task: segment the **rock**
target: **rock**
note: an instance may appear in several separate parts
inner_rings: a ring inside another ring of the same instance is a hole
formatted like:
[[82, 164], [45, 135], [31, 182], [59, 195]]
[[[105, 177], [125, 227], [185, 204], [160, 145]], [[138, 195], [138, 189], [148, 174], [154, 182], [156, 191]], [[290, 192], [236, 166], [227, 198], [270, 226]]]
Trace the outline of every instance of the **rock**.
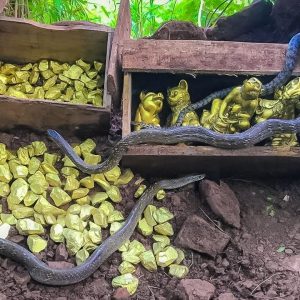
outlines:
[[251, 289], [255, 284], [252, 280], [248, 279], [249, 280], [246, 280], [241, 284], [248, 289]]
[[279, 35], [281, 42], [288, 42], [292, 35], [300, 31], [300, 25], [298, 21], [300, 17], [300, 1], [296, 0], [277, 0], [274, 6], [272, 11], [271, 16], [274, 22], [276, 30], [275, 34]]
[[[98, 278], [92, 282], [92, 288], [93, 294], [98, 295], [96, 296], [100, 298], [99, 299], [103, 296], [110, 293], [109, 288], [110, 290], [110, 286], [107, 281], [103, 278]], [[91, 289], [90, 284], [88, 284], [88, 288], [89, 290]]]
[[212, 298], [215, 292], [215, 286], [210, 283], [206, 281], [198, 279], [182, 279], [179, 284], [179, 288], [182, 289], [189, 300], [208, 300]]
[[9, 240], [15, 243], [19, 243], [23, 241], [24, 241], [25, 237], [21, 235], [14, 235], [16, 236], [9, 237]]
[[29, 275], [28, 271], [24, 270], [23, 271], [17, 272], [16, 272], [14, 276], [14, 281], [15, 279], [16, 284], [21, 285], [27, 285], [31, 279], [30, 275]]
[[227, 267], [230, 265], [229, 261], [227, 259], [223, 259], [222, 262], [222, 266], [226, 268]]
[[182, 206], [181, 205], [182, 200], [180, 196], [176, 194], [172, 194], [170, 198], [171, 198], [170, 201], [174, 206], [178, 207]]
[[0, 294], [0, 300], [7, 300], [7, 296], [5, 294], [1, 293]]
[[48, 261], [47, 263], [50, 268], [57, 269], [69, 269], [74, 267], [74, 264], [68, 262], [62, 261]]
[[292, 249], [288, 248], [286, 248], [284, 252], [287, 254], [293, 254], [294, 252]]
[[300, 240], [300, 233], [296, 233], [294, 237], [294, 239], [298, 240], [299, 242]]
[[240, 229], [240, 209], [239, 202], [234, 193], [227, 184], [221, 181], [219, 185], [212, 181], [208, 180], [204, 180], [199, 183], [201, 193], [215, 214], [223, 219], [226, 223]]
[[67, 300], [67, 297], [59, 297], [57, 298], [55, 299], [57, 300]]
[[175, 240], [176, 244], [182, 247], [191, 249], [197, 251], [201, 253], [205, 253], [213, 257], [222, 252], [228, 243], [230, 239], [230, 237], [224, 233], [209, 224], [204, 220], [200, 217], [196, 215], [192, 215], [186, 219]]
[[288, 270], [300, 273], [300, 253], [299, 255], [295, 255], [288, 257], [283, 260], [282, 265], [285, 270]]
[[275, 272], [279, 271], [280, 268], [279, 267], [278, 263], [275, 261], [270, 260], [270, 261], [265, 262], [265, 268], [270, 272]]
[[66, 261], [68, 257], [68, 253], [65, 245], [61, 243], [61, 244], [58, 245], [55, 252], [55, 260], [58, 261]]
[[263, 245], [259, 245], [258, 247], [257, 245], [257, 250], [262, 253], [264, 252], [264, 246]]
[[228, 40], [226, 41], [235, 40], [239, 40], [238, 37], [243, 34], [250, 32], [259, 27], [270, 22], [270, 17], [272, 8], [272, 4], [268, 1], [258, 0], [248, 7], [231, 16], [219, 18], [215, 26], [208, 29], [206, 33], [208, 39], [217, 40]]
[[128, 289], [122, 288], [117, 288], [113, 294], [112, 297], [113, 300], [128, 300], [130, 299], [130, 295], [128, 291], [126, 290]]
[[229, 293], [224, 293], [220, 294], [218, 298], [216, 299], [221, 300], [237, 300], [237, 299], [232, 293], [228, 292]]

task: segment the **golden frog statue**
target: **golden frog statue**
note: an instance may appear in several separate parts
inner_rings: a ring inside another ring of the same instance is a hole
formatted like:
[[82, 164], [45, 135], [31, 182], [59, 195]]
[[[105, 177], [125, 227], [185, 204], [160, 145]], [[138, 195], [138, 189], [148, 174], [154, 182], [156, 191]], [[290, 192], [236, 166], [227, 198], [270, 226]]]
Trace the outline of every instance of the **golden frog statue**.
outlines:
[[231, 133], [240, 132], [250, 128], [250, 121], [258, 105], [260, 92], [263, 84], [256, 78], [253, 77], [244, 81], [242, 86], [235, 87], [224, 99], [215, 99], [212, 104], [210, 111], [204, 110], [200, 121], [201, 125], [205, 127], [221, 133]]
[[[178, 85], [178, 86], [168, 89], [168, 102], [171, 109], [172, 113], [171, 117], [168, 120], [168, 126], [176, 125], [175, 124], [178, 118], [180, 112], [185, 108], [191, 104], [190, 96], [188, 90], [188, 85], [186, 81], [185, 80], [181, 80]], [[182, 126], [199, 126], [200, 124], [198, 116], [195, 111], [192, 111], [187, 113], [184, 117], [182, 124]]]
[[[268, 119], [294, 119], [296, 116], [296, 110], [300, 110], [300, 76], [290, 81], [287, 85], [276, 91], [274, 96], [275, 100], [261, 99], [260, 98], [258, 106], [256, 110], [255, 123], [263, 122]], [[273, 137], [272, 140], [272, 146], [297, 146], [298, 144], [297, 138], [296, 134], [281, 134]]]
[[[142, 91], [140, 94], [140, 99], [141, 103], [140, 103], [136, 112], [135, 118], [135, 122], [138, 123], [147, 124], [156, 126], [160, 126], [160, 119], [158, 114], [162, 111], [164, 97], [162, 93], [157, 93], [149, 92], [146, 94]], [[135, 125], [135, 129], [136, 131], [141, 129], [141, 125]]]

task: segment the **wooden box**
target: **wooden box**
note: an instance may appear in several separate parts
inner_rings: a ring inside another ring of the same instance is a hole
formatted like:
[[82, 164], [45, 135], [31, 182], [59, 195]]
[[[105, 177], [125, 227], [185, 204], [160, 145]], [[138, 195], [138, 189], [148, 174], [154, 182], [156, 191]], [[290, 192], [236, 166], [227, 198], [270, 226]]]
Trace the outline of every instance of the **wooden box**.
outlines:
[[[200, 100], [212, 92], [227, 87], [240, 85], [245, 77], [257, 76], [264, 82], [268, 82], [281, 70], [287, 45], [277, 44], [257, 44], [253, 43], [173, 40], [142, 40], [129, 40], [124, 43], [123, 54], [124, 87], [123, 92], [123, 136], [128, 135], [132, 129], [130, 122], [134, 119], [135, 112], [139, 102], [139, 91], [163, 92], [166, 100], [166, 92], [168, 87], [176, 86], [181, 78], [188, 80], [192, 102]], [[140, 145], [131, 147], [123, 159], [123, 165], [132, 167], [144, 175], [173, 176], [178, 174], [196, 172], [204, 172], [213, 177], [221, 177], [283, 176], [299, 174], [300, 162], [300, 149], [285, 147], [274, 148], [265, 146], [257, 146], [240, 150], [228, 150], [207, 146], [171, 145]], [[300, 66], [298, 61], [294, 74], [300, 75]]]
[[86, 22], [65, 22], [55, 25], [46, 25], [27, 20], [12, 18], [0, 17], [0, 61], [21, 64], [38, 61], [42, 59], [49, 59], [64, 62], [73, 63], [80, 58], [90, 63], [97, 60], [105, 63], [105, 76], [103, 102], [103, 107], [95, 107], [91, 105], [81, 105], [45, 100], [24, 100], [6, 96], [4, 95], [0, 96], [0, 111], [1, 115], [0, 130], [8, 130], [16, 127], [23, 126], [38, 130], [44, 130], [50, 128], [62, 131], [68, 131], [69, 134], [80, 131], [89, 131], [104, 132], [108, 130], [111, 110], [111, 97], [107, 90], [107, 74], [110, 61], [110, 53], [113, 35], [113, 30], [109, 27]]

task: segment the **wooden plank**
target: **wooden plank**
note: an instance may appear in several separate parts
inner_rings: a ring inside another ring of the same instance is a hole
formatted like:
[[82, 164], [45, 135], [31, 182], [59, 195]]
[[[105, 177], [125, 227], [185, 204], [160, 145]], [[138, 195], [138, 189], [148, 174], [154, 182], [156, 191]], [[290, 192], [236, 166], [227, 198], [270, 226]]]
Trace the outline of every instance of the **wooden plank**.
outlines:
[[108, 33], [107, 48], [106, 56], [105, 75], [104, 82], [103, 101], [103, 106], [111, 110], [112, 102], [112, 97], [110, 93], [108, 91], [107, 86], [108, 72], [109, 66], [111, 62], [110, 57], [112, 40], [113, 38], [113, 33]]
[[1, 115], [0, 130], [7, 130], [22, 126], [26, 126], [38, 131], [43, 131], [49, 128], [66, 131], [70, 134], [80, 131], [90, 130], [97, 134], [108, 131], [110, 115], [110, 111], [105, 108], [99, 108], [89, 105], [77, 105], [66, 103], [58, 103], [53, 101], [33, 100], [22, 100], [5, 96], [0, 96], [0, 107]]
[[[190, 73], [238, 74], [270, 75], [278, 73], [282, 68], [285, 56], [285, 52], [287, 48], [286, 44], [232, 42], [210, 41], [165, 40], [164, 40], [129, 40], [124, 42], [123, 57], [123, 70], [127, 72], [167, 72]], [[300, 75], [300, 58], [293, 74]]]
[[122, 114], [123, 112], [122, 121], [122, 135], [123, 137], [127, 135], [131, 132], [131, 110], [132, 99], [131, 101], [132, 95], [132, 77], [130, 73], [125, 73], [124, 76], [123, 97], [122, 95]]
[[122, 62], [121, 57], [122, 49], [124, 41], [130, 38], [131, 27], [131, 23], [130, 8], [129, 0], [122, 0], [119, 7], [119, 12], [117, 24], [114, 34], [112, 45], [110, 61], [108, 72], [107, 85], [108, 91], [112, 96], [112, 101], [117, 108], [120, 103], [121, 99], [122, 83]]
[[25, 63], [37, 61], [41, 59], [50, 59], [72, 63], [79, 58], [81, 58], [89, 62], [93, 62], [95, 60], [99, 60], [105, 63], [106, 59], [108, 33], [114, 31], [106, 26], [102, 26], [76, 25], [72, 26], [68, 25], [63, 26], [57, 25], [46, 25], [27, 20], [12, 18], [0, 17], [0, 55], [2, 60], [14, 63]]
[[129, 150], [122, 160], [123, 167], [129, 167], [145, 176], [170, 177], [180, 174], [196, 173], [203, 172], [212, 178], [228, 177], [239, 178], [264, 177], [287, 177], [299, 175], [300, 161], [300, 148], [281, 147], [277, 148], [260, 146], [237, 150], [218, 149], [213, 147], [205, 146], [193, 146], [177, 145], [173, 146], [151, 145], [130, 146]]

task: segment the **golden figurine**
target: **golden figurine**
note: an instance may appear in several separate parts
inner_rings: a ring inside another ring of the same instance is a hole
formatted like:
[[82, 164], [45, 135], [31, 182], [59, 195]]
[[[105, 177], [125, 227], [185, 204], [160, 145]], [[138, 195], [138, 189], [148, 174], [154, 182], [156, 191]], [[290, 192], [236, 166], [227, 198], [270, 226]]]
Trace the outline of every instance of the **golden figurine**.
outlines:
[[250, 121], [253, 116], [258, 105], [260, 92], [263, 84], [256, 78], [253, 77], [244, 81], [242, 86], [239, 86], [233, 89], [224, 99], [215, 99], [212, 104], [210, 112], [205, 109], [201, 117], [201, 125], [205, 127], [221, 133], [231, 133], [240, 132], [250, 128]]
[[[256, 110], [255, 123], [263, 122], [268, 119], [294, 119], [296, 116], [296, 110], [300, 110], [300, 77], [297, 77], [289, 82], [288, 84], [275, 92], [274, 96], [275, 100], [261, 99], [260, 98], [258, 106]], [[298, 144], [297, 138], [296, 134], [281, 134], [273, 137], [272, 140], [272, 146], [297, 146]]]
[[[188, 85], [186, 81], [185, 80], [181, 80], [178, 85], [178, 86], [168, 89], [168, 99], [167, 99], [171, 109], [172, 113], [172, 114], [168, 121], [168, 126], [176, 125], [175, 124], [181, 111], [185, 108], [191, 104], [190, 96], [188, 90]], [[195, 111], [192, 111], [187, 113], [184, 117], [182, 124], [182, 126], [199, 126], [200, 124], [198, 116]]]
[[[164, 97], [162, 93], [157, 93], [149, 92], [146, 94], [142, 91], [140, 94], [140, 99], [141, 103], [140, 103], [136, 112], [135, 119], [135, 123], [140, 123], [147, 124], [155, 126], [160, 126], [160, 119], [158, 114], [162, 111]], [[141, 129], [143, 127], [140, 125], [135, 125], [135, 130], [137, 131]]]

